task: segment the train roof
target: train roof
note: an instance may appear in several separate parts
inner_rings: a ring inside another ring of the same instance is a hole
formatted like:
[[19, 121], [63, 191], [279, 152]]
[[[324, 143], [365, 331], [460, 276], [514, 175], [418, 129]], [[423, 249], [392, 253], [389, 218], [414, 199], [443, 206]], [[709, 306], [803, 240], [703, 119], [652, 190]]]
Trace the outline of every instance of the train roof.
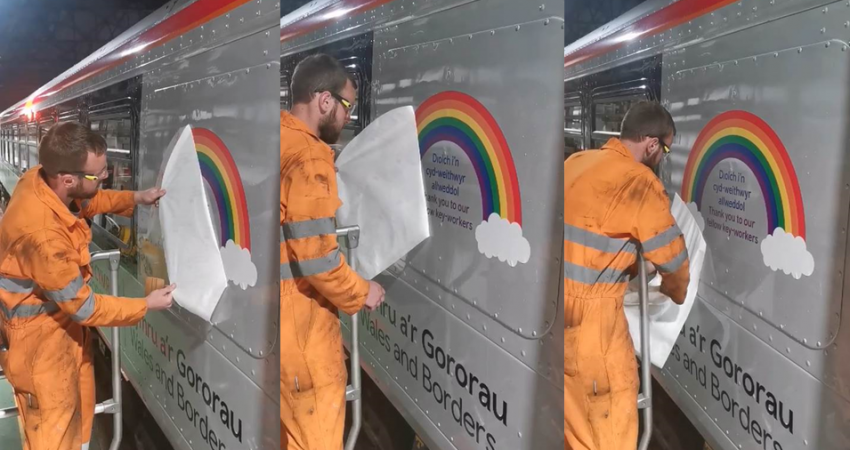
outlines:
[[668, 30], [709, 12], [740, 0], [647, 0], [613, 20], [576, 41], [564, 49], [564, 67], [569, 67], [626, 46], [639, 38], [647, 38]]
[[[280, 23], [280, 38], [281, 42], [304, 35], [333, 23], [337, 23], [350, 18], [373, 10], [393, 1], [394, 0], [315, 0], [306, 4], [281, 18]], [[356, 24], [368, 26], [381, 21], [375, 17], [371, 17], [367, 20], [363, 20]]]
[[[651, 56], [672, 48], [714, 38], [812, 8], [829, 4], [831, 0], [803, 0], [772, 4], [766, 8], [749, 7], [739, 0], [648, 0], [624, 14], [569, 45], [564, 50], [565, 80], [590, 72], [604, 69], [618, 63]], [[723, 11], [717, 11], [726, 7], [730, 7]]]
[[66, 100], [62, 94], [69, 90], [80, 90], [79, 94], [85, 93], [79, 88], [82, 81], [86, 81], [100, 85], [106, 82], [113, 83], [137, 74], [140, 67], [188, 49], [183, 46], [175, 52], [163, 52], [154, 56], [150, 52], [183, 35], [204, 23], [235, 9], [252, 0], [172, 0], [97, 50], [93, 53], [0, 114], [0, 123], [10, 122]]

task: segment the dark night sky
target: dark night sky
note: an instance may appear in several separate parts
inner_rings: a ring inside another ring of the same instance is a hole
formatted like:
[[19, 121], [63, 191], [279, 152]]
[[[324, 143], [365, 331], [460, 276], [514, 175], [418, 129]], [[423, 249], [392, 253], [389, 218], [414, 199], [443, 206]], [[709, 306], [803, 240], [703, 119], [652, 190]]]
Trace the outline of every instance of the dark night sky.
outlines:
[[[72, 66], [167, 2], [167, 0], [1, 0], [0, 5], [0, 111], [4, 110]], [[644, 0], [565, 0], [565, 46], [641, 3]], [[309, 2], [311, 0], [281, 0], [281, 17]]]
[[0, 0], [0, 111], [23, 99], [35, 90], [66, 70], [157, 9], [167, 3], [167, 0]]

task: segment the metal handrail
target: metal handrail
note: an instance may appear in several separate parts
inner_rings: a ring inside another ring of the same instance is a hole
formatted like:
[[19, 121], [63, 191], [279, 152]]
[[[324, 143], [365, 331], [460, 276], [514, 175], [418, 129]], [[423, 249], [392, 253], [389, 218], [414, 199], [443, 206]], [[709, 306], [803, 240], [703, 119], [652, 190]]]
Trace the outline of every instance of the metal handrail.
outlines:
[[[352, 425], [345, 443], [344, 450], [353, 450], [360, 432], [362, 421], [361, 371], [360, 364], [359, 341], [358, 313], [353, 313], [351, 317], [350, 369], [351, 377], [351, 384], [346, 386], [345, 397], [347, 402], [352, 402]], [[345, 236], [345, 241], [348, 252], [348, 262], [351, 268], [355, 269], [355, 261], [353, 257], [355, 250], [359, 244], [360, 230], [359, 226], [348, 226], [336, 230], [337, 236]]]
[[[123, 435], [121, 381], [120, 354], [119, 348], [120, 344], [119, 328], [112, 327], [112, 378], [113, 398], [95, 405], [95, 414], [112, 414], [114, 433], [109, 450], [118, 450]], [[118, 274], [120, 259], [120, 249], [91, 253], [91, 263], [108, 260], [110, 264], [111, 292], [112, 296], [118, 296]], [[19, 412], [16, 406], [0, 410], [0, 419], [19, 416]]]
[[647, 450], [653, 430], [652, 423], [652, 401], [651, 368], [648, 301], [648, 283], [644, 257], [642, 251], [638, 251], [639, 291], [640, 315], [641, 357], [641, 368], [640, 373], [641, 391], [638, 397], [638, 405], [644, 425], [639, 442], [639, 450]]
[[[123, 436], [122, 392], [121, 387], [121, 369], [120, 336], [118, 327], [112, 327], [112, 372], [111, 376], [113, 397], [95, 406], [95, 414], [113, 414], [113, 435], [109, 450], [118, 450]], [[108, 260], [110, 265], [111, 291], [112, 296], [118, 296], [118, 273], [121, 253], [119, 249], [92, 253], [91, 263], [99, 261]]]

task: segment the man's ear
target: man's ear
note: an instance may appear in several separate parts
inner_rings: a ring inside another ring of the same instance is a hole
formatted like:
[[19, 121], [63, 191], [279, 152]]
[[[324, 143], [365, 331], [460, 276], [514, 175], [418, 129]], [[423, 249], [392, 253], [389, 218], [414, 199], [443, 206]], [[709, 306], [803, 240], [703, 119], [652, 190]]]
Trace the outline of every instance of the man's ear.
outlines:
[[67, 188], [71, 188], [75, 185], [75, 181], [73, 177], [66, 175], [58, 175], [60, 178], [62, 186], [63, 185]]
[[319, 111], [321, 115], [325, 115], [332, 109], [332, 105], [330, 105], [329, 100], [332, 96], [327, 92], [316, 93]]

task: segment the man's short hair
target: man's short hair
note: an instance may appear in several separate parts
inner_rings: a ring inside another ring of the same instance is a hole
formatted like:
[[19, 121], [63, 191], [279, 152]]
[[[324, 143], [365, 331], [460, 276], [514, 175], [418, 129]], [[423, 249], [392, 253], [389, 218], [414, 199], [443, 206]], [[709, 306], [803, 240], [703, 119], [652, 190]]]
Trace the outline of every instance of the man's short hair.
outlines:
[[347, 81], [351, 81], [356, 90], [357, 87], [355, 81], [335, 58], [326, 54], [316, 54], [308, 57], [299, 62], [292, 74], [291, 89], [293, 104], [302, 104], [311, 102], [314, 93], [328, 91], [338, 95], [345, 87]]
[[65, 173], [81, 172], [85, 165], [89, 151], [99, 156], [106, 152], [107, 144], [103, 137], [82, 124], [75, 122], [66, 122], [52, 126], [42, 139], [39, 145], [39, 161], [47, 175], [54, 175]]
[[652, 137], [663, 138], [671, 134], [675, 135], [676, 131], [675, 125], [671, 115], [666, 109], [657, 102], [641, 101], [630, 108], [627, 112], [622, 122], [620, 139], [638, 142], [642, 141], [646, 137]]

